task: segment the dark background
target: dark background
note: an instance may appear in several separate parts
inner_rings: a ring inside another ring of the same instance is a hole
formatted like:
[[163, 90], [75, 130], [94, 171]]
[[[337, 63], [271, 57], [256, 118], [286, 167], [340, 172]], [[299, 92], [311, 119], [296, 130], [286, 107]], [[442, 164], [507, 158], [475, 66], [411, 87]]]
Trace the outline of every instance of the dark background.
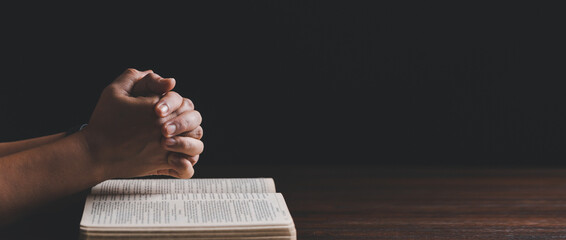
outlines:
[[198, 164], [280, 164], [293, 163], [316, 164], [365, 164], [564, 165], [566, 154], [566, 98], [564, 94], [564, 14], [558, 6], [538, 4], [446, 4], [414, 3], [382, 4], [346, 1], [200, 1], [181, 4], [155, 3], [145, 5], [135, 2], [128, 4], [55, 4], [4, 6], [2, 12], [0, 141], [10, 141], [60, 132], [76, 124], [87, 122], [102, 89], [126, 68], [151, 69], [165, 77], [176, 77], [176, 91], [193, 100], [203, 117], [205, 150]]

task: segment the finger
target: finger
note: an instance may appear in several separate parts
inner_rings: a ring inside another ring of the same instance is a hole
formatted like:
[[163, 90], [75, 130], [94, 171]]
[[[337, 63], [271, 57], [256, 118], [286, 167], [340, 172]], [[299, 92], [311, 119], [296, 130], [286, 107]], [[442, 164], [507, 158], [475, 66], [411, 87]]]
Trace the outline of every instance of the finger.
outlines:
[[120, 75], [114, 80], [113, 84], [117, 85], [122, 89], [126, 90], [128, 93], [130, 89], [131, 89], [135, 82], [136, 82], [148, 74], [148, 71], [139, 71], [133, 68], [128, 68]]
[[184, 100], [182, 96], [181, 97], [178, 93], [171, 91], [165, 94], [159, 101], [155, 106], [155, 110], [158, 116], [162, 117], [166, 117], [166, 116], [180, 108], [183, 103]]
[[137, 81], [135, 81], [130, 92], [131, 96], [144, 96], [157, 95], [161, 95], [173, 89], [175, 85], [175, 79], [171, 78], [163, 78], [157, 74], [156, 74], [151, 71], [145, 75]]
[[[184, 157], [183, 158], [187, 160], [194, 166], [198, 162], [200, 155], [192, 156], [184, 155]], [[163, 170], [158, 170], [157, 173], [153, 173], [149, 175], [169, 175], [169, 169], [161, 169]], [[175, 173], [177, 173], [176, 170]], [[178, 176], [173, 176], [176, 177]]]
[[161, 169], [156, 171], [155, 174], [150, 174], [152, 175], [156, 175], [169, 176], [177, 178], [180, 178], [179, 173], [173, 169]]
[[177, 111], [181, 113], [182, 112], [193, 110], [195, 109], [194, 103], [190, 99], [186, 98], [184, 98], [181, 106]]
[[170, 169], [166, 170], [168, 171], [168, 175], [176, 178], [182, 178], [178, 172], [176, 170], [172, 169]]
[[193, 102], [189, 99], [187, 98], [183, 98], [183, 101], [180, 107], [176, 110], [171, 111], [171, 113], [166, 116], [159, 119], [159, 125], [163, 125], [163, 124], [187, 111], [191, 111], [194, 110], [194, 106]]
[[[144, 74], [143, 75], [142, 77], [150, 73], [154, 73], [153, 70], [145, 70], [143, 71], [139, 71]], [[140, 78], [138, 80], [142, 78], [140, 76]]]
[[200, 155], [196, 155], [194, 156], [187, 156], [186, 159], [188, 159], [191, 163], [193, 166], [198, 162], [199, 158]]
[[198, 126], [198, 127], [193, 130], [192, 130], [188, 132], [183, 133], [179, 135], [176, 136], [179, 136], [189, 137], [193, 138], [198, 139], [200, 140], [203, 136], [203, 128], [200, 126]]
[[175, 177], [187, 179], [192, 177], [194, 174], [194, 170], [191, 162], [185, 158], [182, 154], [172, 153], [173, 154], [168, 154], [168, 162], [174, 172], [176, 172], [178, 176]]
[[193, 111], [188, 111], [184, 112], [178, 116], [166, 122], [162, 127], [162, 132], [165, 137], [171, 137], [179, 134], [185, 132], [191, 131], [197, 128], [202, 123], [202, 118], [199, 112], [195, 110], [191, 110]]
[[201, 154], [204, 149], [204, 143], [200, 140], [188, 137], [183, 137], [175, 136], [177, 137], [167, 138], [163, 139], [163, 146], [166, 150], [174, 152], [181, 153], [191, 156], [195, 156]]
[[169, 175], [169, 169], [160, 169], [162, 170], [157, 170], [155, 175]]

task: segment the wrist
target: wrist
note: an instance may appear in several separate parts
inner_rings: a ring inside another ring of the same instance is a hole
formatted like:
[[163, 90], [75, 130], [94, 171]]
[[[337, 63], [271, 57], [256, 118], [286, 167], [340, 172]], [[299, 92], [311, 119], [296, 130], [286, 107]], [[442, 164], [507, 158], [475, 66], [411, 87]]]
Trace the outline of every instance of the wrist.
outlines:
[[91, 173], [98, 183], [108, 179], [113, 178], [106, 169], [105, 162], [101, 156], [100, 148], [87, 129], [78, 132], [69, 137], [75, 137], [80, 149], [85, 153], [85, 159], [91, 167], [92, 170]]

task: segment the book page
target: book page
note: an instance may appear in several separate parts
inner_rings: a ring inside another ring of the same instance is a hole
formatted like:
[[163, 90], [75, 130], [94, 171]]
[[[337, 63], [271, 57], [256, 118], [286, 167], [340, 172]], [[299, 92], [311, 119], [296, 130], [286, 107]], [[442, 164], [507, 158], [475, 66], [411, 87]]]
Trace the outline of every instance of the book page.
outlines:
[[162, 194], [166, 193], [170, 194], [181, 193], [267, 193], [275, 193], [275, 186], [273, 178], [202, 178], [198, 179], [118, 179], [105, 181], [95, 186], [91, 190], [91, 194]]
[[180, 227], [187, 228], [208, 226], [212, 227], [231, 226], [264, 226], [287, 225], [293, 222], [284, 199], [280, 193], [212, 193], [210, 194], [172, 194], [167, 197], [170, 199], [163, 199], [164, 195], [158, 194], [147, 195], [147, 199], [137, 200], [114, 198], [110, 195], [88, 195], [81, 222], [81, 227], [141, 227], [145, 228], [150, 227]]

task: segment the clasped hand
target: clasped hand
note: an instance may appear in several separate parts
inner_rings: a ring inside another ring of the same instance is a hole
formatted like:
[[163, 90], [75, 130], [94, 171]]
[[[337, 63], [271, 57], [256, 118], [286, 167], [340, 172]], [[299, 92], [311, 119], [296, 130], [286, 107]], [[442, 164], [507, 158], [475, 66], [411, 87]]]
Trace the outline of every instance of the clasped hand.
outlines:
[[190, 178], [194, 173], [193, 165], [197, 162], [200, 154], [203, 150], [204, 146], [201, 140], [204, 131], [200, 125], [202, 120], [200, 113], [196, 110], [191, 100], [184, 98], [172, 90], [175, 85], [175, 80], [171, 78], [163, 78], [151, 71], [140, 71], [133, 69], [128, 69], [113, 82], [105, 88], [98, 102], [87, 127], [81, 131], [94, 162], [101, 168], [105, 178], [118, 178], [135, 177], [149, 175], [167, 175], [179, 178]]

